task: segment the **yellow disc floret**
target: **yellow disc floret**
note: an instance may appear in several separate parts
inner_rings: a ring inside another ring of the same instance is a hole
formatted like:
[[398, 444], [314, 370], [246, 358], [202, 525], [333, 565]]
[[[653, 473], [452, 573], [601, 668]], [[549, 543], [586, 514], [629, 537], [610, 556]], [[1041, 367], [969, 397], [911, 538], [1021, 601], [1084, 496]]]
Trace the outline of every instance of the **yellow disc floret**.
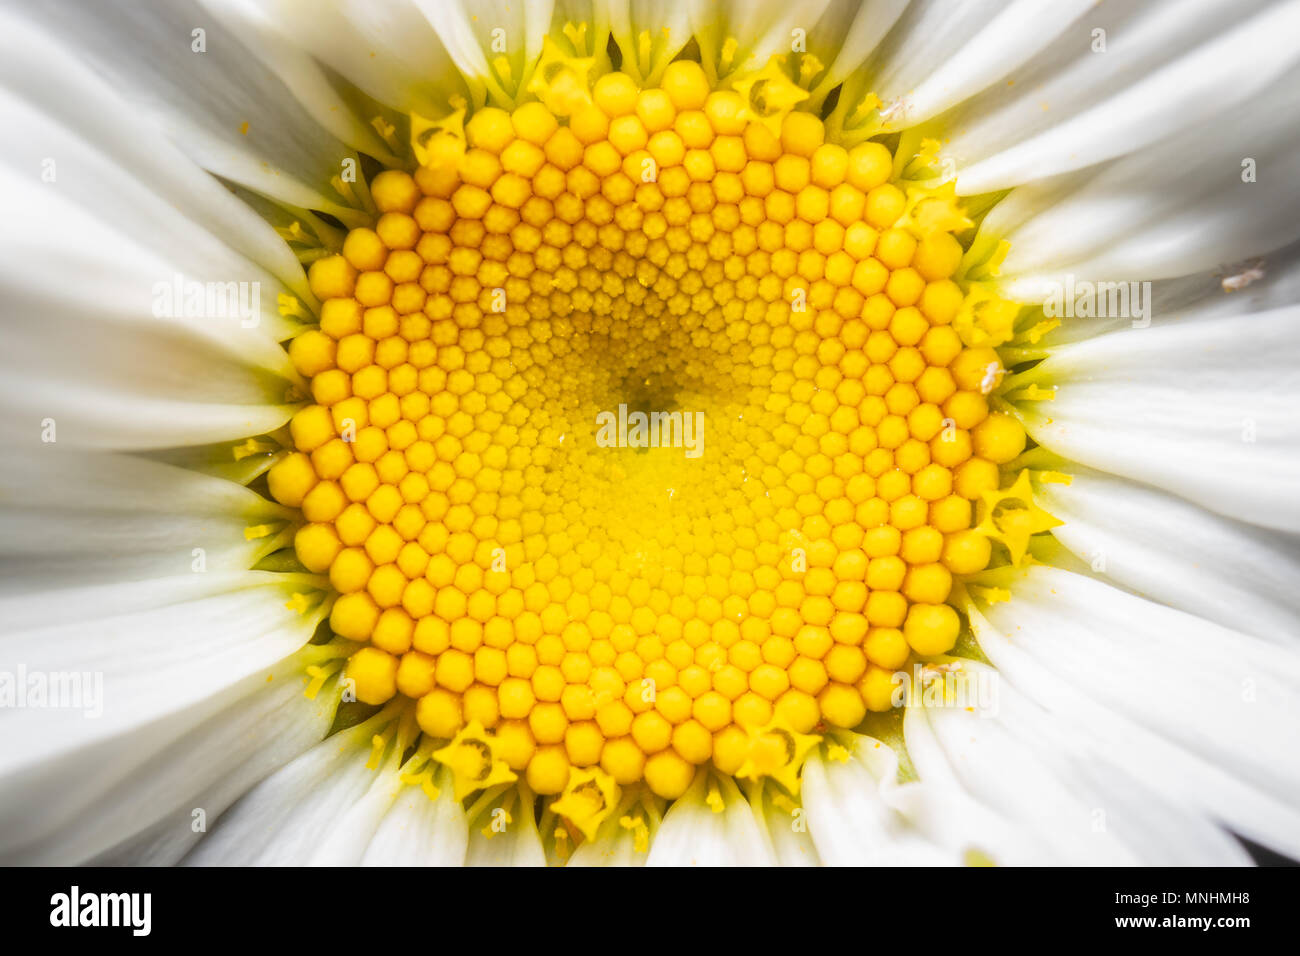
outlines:
[[359, 701], [379, 705], [398, 694], [416, 700], [416, 720], [456, 779], [457, 796], [518, 777], [590, 837], [615, 808], [620, 787], [643, 783], [665, 799], [684, 794], [703, 763], [729, 774], [771, 776], [789, 787], [814, 734], [893, 707], [894, 671], [954, 648], [962, 623], [951, 601], [955, 578], [984, 570], [996, 540], [1016, 549], [1042, 522], [1000, 497], [1001, 469], [1025, 449], [1024, 429], [989, 405], [989, 383], [1004, 371], [993, 347], [969, 348], [952, 325], [964, 301], [956, 276], [964, 249], [948, 229], [921, 229], [885, 145], [829, 143], [820, 119], [757, 90], [712, 90], [698, 63], [673, 62], [653, 90], [616, 71], [558, 101], [552, 94], [513, 110], [477, 109], [459, 138], [440, 131], [422, 147], [429, 163], [414, 173], [386, 170], [369, 185], [378, 216], [308, 271], [321, 322], [292, 341], [290, 359], [311, 385], [312, 400], [289, 424], [295, 449], [270, 470], [270, 493], [304, 517], [294, 542], [302, 565], [329, 578], [337, 594], [328, 619], [336, 634], [363, 644], [346, 667]]

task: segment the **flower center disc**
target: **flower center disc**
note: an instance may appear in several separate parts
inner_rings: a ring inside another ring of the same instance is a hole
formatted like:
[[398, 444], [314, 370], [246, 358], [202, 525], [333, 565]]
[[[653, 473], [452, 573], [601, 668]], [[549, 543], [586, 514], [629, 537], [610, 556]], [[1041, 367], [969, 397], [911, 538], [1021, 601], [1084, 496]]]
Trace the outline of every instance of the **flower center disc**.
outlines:
[[973, 502], [999, 487], [999, 467], [1022, 451], [1025, 435], [1009, 416], [990, 412], [986, 392], [1002, 369], [992, 348], [966, 348], [952, 325], [964, 298], [953, 278], [963, 250], [948, 230], [927, 228], [893, 178], [894, 158], [883, 144], [825, 144], [822, 122], [807, 112], [757, 117], [738, 92], [711, 90], [698, 63], [677, 61], [657, 89], [642, 90], [620, 72], [600, 78], [588, 103], [559, 118], [542, 103], [474, 112], [462, 138], [441, 131], [428, 142], [429, 162], [413, 174], [387, 170], [370, 184], [379, 218], [309, 270], [321, 326], [295, 338], [290, 351], [314, 398], [290, 423], [296, 450], [270, 472], [272, 494], [305, 516], [295, 547], [304, 566], [328, 575], [339, 596], [329, 619], [336, 634], [365, 644], [348, 663], [359, 700], [375, 705], [405, 694], [425, 734], [443, 740], [482, 727], [482, 771], [501, 760], [540, 794], [561, 793], [573, 772], [597, 767], [622, 786], [643, 781], [661, 797], [678, 797], [704, 762], [733, 775], [750, 759], [754, 732], [777, 725], [803, 735], [822, 725], [851, 727], [892, 705], [893, 673], [910, 659], [951, 650], [960, 618], [947, 603], [954, 578], [986, 567], [990, 539], [972, 528]]

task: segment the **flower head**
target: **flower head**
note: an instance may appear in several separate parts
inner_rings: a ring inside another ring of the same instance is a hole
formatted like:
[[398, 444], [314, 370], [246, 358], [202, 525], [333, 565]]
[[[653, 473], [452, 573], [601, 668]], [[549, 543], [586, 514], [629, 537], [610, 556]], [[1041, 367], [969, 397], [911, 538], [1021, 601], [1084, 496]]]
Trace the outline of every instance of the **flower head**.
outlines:
[[[607, 4], [228, 4], [126, 10], [110, 31], [97, 7], [70, 1], [0, 18], [2, 102], [42, 165], [39, 186], [20, 155], [3, 177], [19, 253], [1, 273], [18, 362], [2, 388], [16, 409], [0, 504], [18, 586], [5, 603], [14, 747], [0, 758], [17, 796], [0, 799], [0, 857], [31, 860], [606, 863], [1220, 862], [1244, 856], [1223, 827], [1290, 852], [1300, 851], [1299, 768], [1280, 731], [1300, 712], [1292, 671], [1295, 427], [1292, 149], [1295, 3], [1276, 3], [1242, 18], [1218, 5], [1174, 49], [1164, 14], [1011, 4], [1001, 12], [931, 3]], [[35, 686], [68, 671], [104, 680], [99, 724], [32, 702]], [[62, 753], [93, 753], [89, 787], [73, 788]], [[340, 839], [313, 839], [327, 817]]]

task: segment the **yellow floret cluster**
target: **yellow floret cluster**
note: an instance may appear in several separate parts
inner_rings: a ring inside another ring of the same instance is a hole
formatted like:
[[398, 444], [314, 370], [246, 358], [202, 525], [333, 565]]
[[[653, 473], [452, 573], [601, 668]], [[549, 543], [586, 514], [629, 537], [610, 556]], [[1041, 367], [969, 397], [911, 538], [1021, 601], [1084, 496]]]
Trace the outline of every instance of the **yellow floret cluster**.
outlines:
[[[562, 792], [573, 768], [600, 768], [621, 785], [643, 781], [662, 797], [680, 796], [701, 763], [734, 774], [745, 761], [752, 733], [777, 721], [801, 734], [820, 726], [850, 727], [891, 706], [892, 674], [915, 656], [943, 654], [958, 640], [959, 616], [947, 602], [955, 577], [986, 568], [991, 542], [972, 528], [973, 502], [1000, 485], [1000, 467], [1023, 451], [1025, 434], [1011, 417], [990, 411], [986, 393], [1001, 367], [994, 349], [965, 347], [952, 325], [964, 298], [954, 279], [963, 248], [948, 231], [917, 232], [886, 146], [829, 144], [816, 116], [792, 111], [776, 124], [751, 115], [739, 93], [711, 90], [698, 63], [677, 61], [653, 90], [615, 72], [597, 81], [589, 104], [560, 119], [540, 103], [474, 112], [461, 137], [440, 131], [428, 144], [430, 162], [413, 173], [386, 170], [370, 184], [378, 220], [348, 234], [340, 252], [312, 264], [309, 285], [322, 304], [319, 325], [294, 338], [289, 351], [313, 398], [290, 422], [295, 448], [268, 475], [274, 498], [303, 512], [295, 548], [303, 566], [328, 576], [338, 595], [329, 619], [336, 634], [365, 644], [347, 665], [361, 701], [378, 705], [400, 694], [416, 701], [418, 725], [430, 737], [450, 738], [475, 720], [492, 736], [495, 754], [541, 795]], [[703, 412], [702, 455], [690, 459], [681, 448], [605, 448], [596, 443], [597, 414], [618, 408]]]

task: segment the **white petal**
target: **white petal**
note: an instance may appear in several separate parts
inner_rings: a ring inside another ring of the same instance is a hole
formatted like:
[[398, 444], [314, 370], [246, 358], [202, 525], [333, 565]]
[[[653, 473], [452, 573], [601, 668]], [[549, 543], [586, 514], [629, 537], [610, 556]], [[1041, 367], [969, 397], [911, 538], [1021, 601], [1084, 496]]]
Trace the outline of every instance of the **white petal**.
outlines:
[[1275, 643], [1293, 645], [1300, 621], [1300, 594], [1293, 585], [1300, 577], [1300, 548], [1294, 539], [1221, 517], [1165, 492], [1071, 465], [1072, 483], [1041, 485], [1041, 505], [1065, 523], [1052, 531], [1055, 537], [1101, 576], [1163, 603]]
[[[404, 783], [398, 744], [391, 740], [378, 768], [370, 769], [372, 735], [392, 722], [382, 713], [362, 724], [329, 737], [261, 783], [222, 816], [217, 826], [185, 860], [187, 865], [459, 865], [464, 861], [467, 836], [463, 809], [446, 786], [433, 801], [418, 787]], [[439, 784], [451, 784], [444, 773]]]
[[9, 840], [39, 838], [82, 801], [84, 788], [74, 782], [90, 778], [106, 789], [148, 758], [152, 751], [190, 730], [221, 706], [225, 691], [254, 674], [265, 671], [306, 643], [320, 618], [320, 610], [300, 615], [284, 606], [293, 591], [305, 589], [304, 576], [262, 572], [208, 573], [154, 581], [59, 590], [0, 599], [0, 671], [22, 684], [22, 676], [44, 675], [46, 680], [78, 675], [83, 689], [79, 699], [60, 700], [61, 706], [0, 707], [0, 731], [8, 742], [0, 756], [7, 791], [0, 809], [0, 833]]
[[701, 773], [688, 791], [670, 807], [652, 841], [646, 866], [772, 866], [776, 861], [747, 801], [730, 778], [720, 777], [715, 781], [724, 808], [718, 813], [704, 800], [709, 775]]
[[603, 832], [593, 841], [586, 841], [575, 850], [565, 865], [571, 867], [629, 867], [646, 865], [647, 853], [636, 848], [636, 834], [630, 829], [616, 826], [608, 828], [608, 832]]
[[[691, 38], [689, 3], [659, 0], [597, 0], [592, 6], [594, 24], [588, 28], [599, 36], [601, 21], [606, 19], [607, 25], [623, 56], [621, 70], [644, 82], [650, 78], [657, 78], [659, 72]], [[640, 63], [640, 39], [647, 34], [650, 42], [650, 62]], [[556, 11], [555, 23], [561, 24], [565, 18], [563, 11]]]
[[[37, 104], [0, 88], [0, 106], [20, 143], [0, 156], [4, 168], [0, 184], [6, 215], [5, 229], [17, 255], [32, 254], [37, 261], [12, 263], [6, 270], [18, 284], [58, 299], [104, 303], [102, 261], [131, 262], [122, 275], [108, 274], [122, 288], [133, 279], [141, 284], [128, 303], [140, 307], [137, 316], [155, 318], [163, 314], [154, 285], [171, 282], [177, 273], [208, 280], [243, 283], [242, 298], [230, 300], [228, 313], [212, 312], [182, 323], [226, 352], [283, 374], [290, 368], [277, 344], [302, 327], [280, 316], [276, 297], [290, 288], [307, 297], [305, 274], [281, 239], [254, 212], [160, 139], [140, 130], [141, 148], [154, 157], [139, 168], [133, 150], [113, 145], [115, 134], [101, 129], [102, 146], [85, 139], [87, 122], [76, 116], [59, 122]], [[232, 246], [266, 259], [287, 280], [285, 284]], [[111, 250], [99, 247], [111, 235]], [[160, 163], [170, 172], [156, 172], [153, 166]], [[138, 248], [139, 254], [131, 261], [125, 256]]]
[[[989, 860], [1003, 866], [1044, 862], [1043, 848], [1011, 822], [974, 800], [942, 762], [930, 761], [931, 771], [923, 781], [900, 782], [899, 758], [891, 747], [873, 737], [848, 734], [838, 737], [850, 752], [847, 762], [817, 756], [815, 765], [805, 771], [804, 800], [807, 811], [809, 828], [825, 862], [841, 865], [960, 865]], [[906, 745], [923, 752], [937, 747], [928, 731], [920, 735], [914, 726]]]
[[[1245, 108], [1222, 117], [1209, 137], [1200, 125], [1109, 163], [1019, 187], [995, 207], [981, 225], [981, 235], [1005, 237], [1011, 248], [1001, 269], [1003, 294], [1021, 301], [1041, 302], [1069, 276], [1077, 280], [1157, 280], [1207, 271], [1268, 253], [1300, 237], [1291, 184], [1300, 173], [1300, 126], [1294, 121], [1300, 110], [1296, 69]], [[1244, 162], [1255, 166], [1256, 181], [1244, 181]]]
[[[119, 337], [147, 352], [150, 342], [129, 340], [156, 338], [158, 351], [175, 348], [174, 339], [216, 365], [209, 388], [218, 395], [281, 400], [290, 383], [300, 381], [279, 341], [302, 327], [286, 325], [276, 311], [276, 282], [265, 282], [265, 274], [245, 263], [230, 271], [197, 263], [194, 270], [154, 254], [116, 226], [106, 226], [60, 194], [46, 193], [44, 198], [24, 190], [8, 170], [0, 169], [0, 196], [11, 216], [10, 257], [0, 270], [0, 281], [7, 290], [6, 315], [12, 337], [38, 339], [41, 331], [29, 310], [56, 311], [63, 322], [78, 323], [86, 336]], [[61, 328], [46, 331], [44, 363], [54, 365], [65, 352], [88, 347]], [[261, 376], [256, 389], [239, 380], [242, 391], [229, 382], [236, 376], [227, 366], [238, 368], [246, 380]], [[142, 363], [132, 372], [166, 380], [164, 370], [149, 369]], [[47, 222], [56, 218], [72, 233], [57, 232], [40, 222], [42, 214]], [[121, 368], [83, 370], [83, 378], [121, 372]]]
[[[543, 39], [551, 25], [554, 0], [533, 0], [524, 4], [509, 0], [475, 0], [472, 4], [448, 3], [437, 0], [414, 0], [438, 35], [445, 49], [464, 75], [470, 79], [490, 76], [489, 64], [503, 55], [510, 61], [511, 80], [504, 92], [512, 98], [516, 91], [524, 88], [542, 48]], [[508, 107], [509, 101], [496, 104]]]
[[[122, 235], [97, 223], [59, 194], [50, 192], [43, 201], [25, 189], [11, 190], [12, 177], [0, 169], [0, 194], [8, 199], [9, 223], [16, 229], [0, 268], [0, 287], [5, 290], [3, 335], [6, 367], [0, 390], [7, 413], [0, 422], [0, 435], [39, 454], [45, 419], [54, 420], [57, 440], [80, 446], [127, 449], [189, 445], [262, 434], [282, 425], [292, 410], [282, 403], [290, 380], [281, 376], [288, 358], [274, 340], [255, 328], [241, 329], [237, 313], [226, 319], [156, 318], [152, 313], [156, 295], [172, 290], [179, 273]], [[72, 235], [42, 235], [42, 227], [23, 228], [51, 215], [74, 228]]]
[[[162, 749], [194, 729], [249, 689], [235, 690], [256, 675], [264, 681], [282, 659], [305, 644], [319, 619], [319, 612], [299, 615], [283, 606], [292, 591], [301, 585], [292, 575], [214, 572], [158, 581], [61, 590], [1, 599], [0, 670], [16, 689], [43, 677], [52, 691], [44, 706], [29, 698], [26, 706], [0, 707], [0, 731], [8, 742], [0, 757], [6, 783], [0, 807], [0, 844], [6, 848], [42, 840], [104, 792], [117, 786]], [[81, 692], [54, 697], [52, 688], [78, 680]]]
[[809, 830], [822, 863], [833, 866], [930, 866], [955, 865], [962, 861], [929, 841], [892, 806], [885, 793], [897, 787], [897, 759], [892, 750], [872, 738], [865, 738], [846, 761], [827, 760], [819, 753], [813, 755], [803, 767], [802, 792]]
[[[763, 68], [772, 55], [791, 53], [792, 30], [797, 27], [812, 32], [832, 0], [689, 0], [689, 22], [700, 49], [702, 62], [707, 70], [716, 74], [720, 52], [726, 40], [733, 39], [738, 42], [739, 51], [728, 72], [742, 73]], [[834, 57], [824, 57], [826, 63]]]
[[185, 860], [185, 865], [305, 865], [320, 857], [333, 864], [358, 862], [370, 833], [357, 834], [359, 818], [366, 817], [372, 831], [402, 785], [391, 765], [376, 771], [367, 767], [375, 725], [373, 719], [327, 738], [260, 783], [221, 816], [216, 825]]
[[463, 806], [452, 798], [450, 774], [441, 773], [437, 782], [441, 792], [439, 798], [431, 800], [420, 787], [408, 786], [402, 790], [375, 830], [360, 863], [367, 866], [461, 866], [465, 861], [469, 835], [468, 826]]
[[547, 865], [545, 852], [534, 815], [534, 800], [528, 799], [521, 803], [517, 800], [507, 809], [512, 821], [503, 831], [489, 829], [490, 817], [485, 817], [483, 821], [470, 825], [466, 866], [501, 867], [543, 867]]
[[1035, 0], [969, 0], [958, 5], [940, 2], [911, 4], [864, 69], [870, 86], [886, 106], [887, 128], [897, 129], [923, 122], [978, 92], [1019, 66], [1061, 34], [1090, 5], [1092, 0], [1061, 0], [1045, 5]]
[[1059, 387], [1054, 401], [1026, 402], [1019, 411], [1032, 437], [1051, 451], [1090, 466], [1164, 488], [1229, 517], [1289, 531], [1300, 530], [1300, 455], [1300, 418], [1295, 413], [1300, 395], [1300, 339], [1294, 334], [1300, 310], [1294, 307], [1251, 316], [1204, 321], [1184, 326], [1161, 325], [1118, 332], [1057, 349], [1022, 379]]
[[1084, 576], [1036, 566], [1012, 585], [1013, 599], [970, 616], [982, 649], [1017, 689], [1095, 740], [1130, 773], [1170, 799], [1210, 814], [1252, 839], [1294, 855], [1300, 850], [1300, 812], [1295, 805], [1300, 766], [1290, 733], [1300, 715], [1300, 696], [1295, 689], [1296, 653], [1136, 597]]
[[[1217, 36], [1241, 21], [1241, 0], [1148, 0], [1144, 3], [1097, 4], [1050, 44], [999, 82], [979, 92], [944, 114], [938, 122], [944, 133], [941, 155], [951, 158], [963, 173], [980, 162], [1053, 129], [1103, 99], [1112, 97], [1211, 37]], [[1104, 31], [1105, 53], [1093, 50], [1100, 38], [1095, 31]]]
[[[288, 247], [261, 218], [169, 142], [65, 47], [22, 24], [11, 33], [1, 34], [0, 76], [6, 119], [13, 133], [0, 160], [14, 166], [33, 189], [64, 192], [155, 251], [165, 254], [186, 271], [198, 270], [200, 262], [218, 274], [247, 270], [236, 263], [230, 249], [262, 267], [301, 296], [306, 293], [305, 273]], [[45, 162], [54, 162], [55, 183], [42, 183], [39, 178]]]
[[[382, 769], [372, 772], [371, 786], [350, 805], [336, 808], [332, 818], [324, 829], [319, 829], [324, 814], [313, 821], [324, 838], [303, 861], [308, 865], [337, 867], [358, 865], [362, 863], [381, 824], [388, 816], [405, 787], [396, 773]], [[386, 849], [392, 850], [391, 834], [387, 834]], [[421, 792], [420, 797], [428, 802], [428, 798]]]
[[[1074, 865], [1193, 864], [1237, 864], [1249, 862], [1243, 849], [1185, 802], [1165, 802], [1073, 727], [1057, 720], [1021, 696], [990, 667], [963, 660], [959, 680], [976, 681], [995, 693], [974, 707], [961, 698], [921, 704], [916, 694], [908, 708], [905, 731], [922, 782], [928, 779], [940, 754], [947, 763], [938, 776], [952, 772], [972, 795], [989, 807], [993, 807], [1048, 848], [1057, 861]], [[926, 731], [932, 735], [936, 746], [911, 747]]]
[[822, 863], [802, 807], [791, 810], [777, 804], [770, 785], [764, 785], [756, 794], [748, 794], [751, 801], [750, 805], [758, 825], [771, 849], [776, 865], [801, 867], [816, 866]]
[[[630, 803], [621, 804], [601, 826], [595, 839], [583, 841], [565, 862], [566, 866], [588, 867], [599, 866], [644, 866], [648, 856], [648, 844], [652, 844], [662, 818], [661, 805], [647, 795], [641, 795], [632, 799]], [[647, 842], [638, 849], [638, 840], [643, 837]], [[624, 821], [634, 825], [624, 826]]]
[[[30, 35], [21, 23], [38, 23], [46, 37], [54, 37], [88, 63], [150, 122], [162, 130], [176, 146], [210, 171], [296, 207], [322, 209], [344, 217], [352, 212], [324, 191], [350, 150], [326, 132], [301, 107], [283, 81], [261, 63], [231, 31], [193, 2], [179, 0], [160, 6], [86, 4], [59, 0], [52, 3], [25, 7], [18, 16], [5, 16], [0, 34], [17, 47]], [[192, 30], [205, 29], [206, 53], [193, 51]], [[40, 102], [58, 97], [56, 89], [46, 91]]]
[[[321, 648], [307, 648], [281, 662], [267, 675], [255, 674], [221, 695], [220, 705], [195, 728], [144, 756], [148, 757], [122, 779], [74, 778], [83, 805], [40, 842], [15, 853], [29, 862], [76, 864], [94, 857], [94, 865], [172, 865], [179, 861], [226, 809], [255, 784], [320, 741], [334, 719], [340, 689], [330, 682], [311, 700], [304, 695], [304, 672], [309, 663], [321, 660]], [[146, 743], [127, 744], [125, 752], [131, 760], [141, 755]]]
[[[427, 116], [437, 116], [447, 109], [446, 94], [460, 90], [460, 83], [455, 67], [432, 26], [418, 6], [408, 0], [369, 0], [363, 3], [339, 3], [321, 4], [300, 0], [277, 0], [255, 9], [255, 13], [265, 17], [283, 39], [273, 52], [284, 48], [305, 50], [376, 100], [402, 112], [418, 111]], [[340, 131], [339, 138], [349, 141]]]
[[[1234, 270], [1222, 269], [1151, 282], [1150, 313], [1154, 325], [1175, 325], [1266, 312], [1300, 302], [1300, 243], [1293, 243], [1270, 254], [1267, 259], [1258, 263], [1263, 275], [1253, 279], [1246, 288], [1230, 293], [1225, 292], [1222, 285], [1224, 279], [1234, 274]], [[1075, 316], [1047, 334], [1040, 342], [1041, 347], [1049, 350], [1061, 345], [1082, 341], [1109, 332], [1133, 328], [1133, 317], [1121, 315], [1090, 317]], [[1256, 263], [1241, 263], [1234, 268], [1241, 269]]]
[[644, 865], [646, 854], [636, 850], [634, 836], [630, 831], [622, 830], [605, 839], [587, 842], [577, 848], [567, 862], [566, 867], [623, 867]]
[[[1252, 15], [1238, 4], [1215, 3], [1193, 10], [1183, 3], [1147, 10], [1139, 22], [1116, 24], [1082, 21], [1010, 87], [1000, 90], [1003, 101], [996, 116], [978, 116], [982, 104], [969, 104], [968, 117], [952, 117], [950, 122], [963, 132], [944, 151], [960, 164], [959, 191], [965, 194], [991, 192], [1078, 169], [1142, 149], [1175, 132], [1193, 127], [1201, 138], [1229, 111], [1255, 113], [1258, 122], [1278, 122], [1253, 102], [1300, 59], [1300, 52], [1286, 39], [1300, 30], [1300, 4], [1285, 3]], [[1107, 49], [1093, 53], [1090, 34], [1095, 29], [1107, 30]], [[1128, 13], [1103, 6], [1096, 13], [1101, 18]], [[1069, 69], [1060, 65], [1063, 54], [1073, 58]], [[1174, 50], [1176, 58], [1162, 62]]]
[[[348, 96], [357, 102], [356, 90], [346, 89], [347, 97], [339, 89], [348, 85], [330, 74], [303, 44], [280, 30], [258, 0], [195, 0], [213, 17], [240, 40], [241, 44], [281, 81], [297, 102], [320, 127], [351, 148], [370, 155], [389, 167], [402, 164], [368, 121], [388, 107], [361, 103], [354, 111]], [[358, 115], [357, 109], [369, 112], [369, 116]]]
[[[854, 0], [834, 0], [814, 30], [810, 31], [809, 50], [829, 64], [826, 74], [816, 82], [818, 90], [829, 90], [844, 80], [847, 75], [859, 67], [878, 46], [907, 8], [909, 0], [883, 0], [871, 3], [859, 3]], [[829, 53], [836, 50], [832, 61]]]
[[249, 540], [244, 529], [271, 521], [286, 525], [292, 513], [239, 485], [160, 463], [127, 456], [80, 452], [53, 444], [32, 455], [12, 455], [0, 467], [0, 567], [5, 570], [0, 592], [34, 591], [115, 581], [146, 580], [194, 571], [196, 565], [209, 571], [234, 571], [249, 568], [272, 548], [282, 545], [275, 535]]

